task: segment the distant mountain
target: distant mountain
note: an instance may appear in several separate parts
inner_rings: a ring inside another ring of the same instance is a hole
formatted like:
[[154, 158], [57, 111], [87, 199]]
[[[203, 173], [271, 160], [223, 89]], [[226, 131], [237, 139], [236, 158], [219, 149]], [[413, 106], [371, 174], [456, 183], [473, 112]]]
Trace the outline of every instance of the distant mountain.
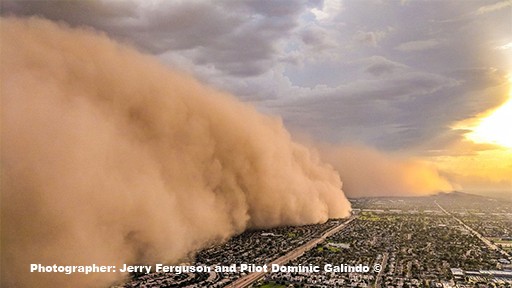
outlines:
[[512, 192], [508, 193], [508, 192], [495, 193], [483, 194], [481, 195], [458, 191], [445, 192], [441, 192], [441, 191], [434, 194], [415, 196], [386, 196], [364, 197], [349, 197], [349, 199], [369, 199], [373, 198], [390, 199], [402, 199], [417, 198], [452, 199], [473, 199], [471, 200], [478, 199], [493, 199], [501, 201], [504, 200], [512, 201]]
[[471, 197], [482, 198], [485, 196], [479, 195], [471, 194], [464, 192], [457, 191], [454, 191], [450, 192], [439, 192], [436, 194], [430, 195], [430, 197]]
[[437, 194], [429, 195], [428, 197], [436, 198], [441, 199], [458, 199], [456, 198], [463, 199], [473, 199], [471, 200], [478, 199], [483, 200], [485, 199], [490, 200], [488, 199], [493, 199], [496, 201], [512, 201], [512, 193], [502, 192], [504, 193], [492, 193], [480, 195], [457, 191], [454, 191], [450, 192], [438, 192]]

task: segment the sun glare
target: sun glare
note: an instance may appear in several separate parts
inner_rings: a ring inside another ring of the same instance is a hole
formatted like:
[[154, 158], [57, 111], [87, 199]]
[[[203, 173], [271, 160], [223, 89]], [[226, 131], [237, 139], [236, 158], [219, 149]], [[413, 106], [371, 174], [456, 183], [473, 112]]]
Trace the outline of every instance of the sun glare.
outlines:
[[474, 130], [465, 136], [470, 140], [476, 143], [490, 143], [500, 145], [505, 147], [512, 148], [512, 99], [509, 99], [505, 104], [501, 106], [488, 116], [479, 120], [479, 124], [475, 127], [471, 129]]

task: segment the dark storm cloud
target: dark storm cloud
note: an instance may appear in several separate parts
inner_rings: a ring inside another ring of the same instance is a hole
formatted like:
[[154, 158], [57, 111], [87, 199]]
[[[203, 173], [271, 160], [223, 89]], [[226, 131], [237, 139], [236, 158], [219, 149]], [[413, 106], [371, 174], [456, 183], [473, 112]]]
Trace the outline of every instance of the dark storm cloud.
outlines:
[[[479, 73], [474, 72], [463, 76], [460, 72], [454, 73], [459, 85], [445, 88], [428, 95], [428, 97], [417, 97], [410, 101], [396, 102], [393, 106], [398, 112], [393, 122], [401, 128], [398, 133], [383, 134], [376, 142], [385, 144], [387, 149], [402, 149], [416, 147], [424, 150], [419, 153], [427, 153], [431, 150], [438, 150], [445, 145], [465, 140], [464, 134], [470, 131], [456, 130], [451, 129], [462, 120], [476, 117], [483, 111], [497, 107], [503, 103], [509, 91], [510, 87], [506, 80], [490, 82], [486, 69], [476, 69]], [[483, 146], [475, 146], [472, 148], [485, 150]]]
[[[439, 2], [417, 1], [400, 6], [396, 3], [371, 4], [358, 1], [345, 1], [341, 17], [347, 28], [366, 40], [367, 48], [346, 49], [339, 53], [350, 61], [340, 61], [339, 66], [346, 72], [336, 72], [339, 80], [345, 85], [330, 85], [331, 89], [312, 89], [311, 94], [291, 105], [287, 103], [276, 110], [286, 110], [283, 114], [289, 126], [304, 127], [319, 137], [333, 141], [356, 139], [383, 149], [426, 149], [417, 153], [423, 153], [454, 141], [463, 141], [465, 131], [453, 131], [452, 127], [459, 121], [477, 116], [484, 111], [497, 107], [508, 97], [509, 87], [506, 83], [506, 77], [510, 64], [509, 52], [495, 48], [511, 42], [509, 17], [512, 7], [502, 4], [495, 6], [488, 1], [472, 1], [463, 5], [458, 2], [443, 1]], [[386, 31], [386, 35], [376, 44], [372, 37], [362, 37], [367, 34], [357, 31]], [[462, 21], [446, 23], [441, 21], [471, 14], [480, 10], [489, 11]], [[362, 80], [369, 76], [386, 78], [374, 81]], [[501, 9], [479, 9], [485, 6], [497, 7]], [[308, 75], [321, 80], [327, 76]], [[456, 140], [445, 141], [447, 135]], [[323, 67], [331, 67], [335, 64], [327, 63]], [[476, 149], [490, 148], [477, 145]], [[351, 59], [364, 59], [355, 62]]]
[[[286, 122], [293, 126], [301, 127], [314, 132], [318, 137], [328, 139], [334, 142], [353, 139], [368, 142], [372, 142], [386, 134], [395, 137], [400, 134], [403, 129], [399, 131], [392, 131], [402, 125], [399, 118], [402, 112], [398, 104], [402, 102], [413, 102], [416, 98], [431, 97], [432, 93], [442, 89], [459, 85], [455, 79], [433, 74], [414, 72], [400, 74], [391, 78], [380, 80], [366, 80], [330, 89], [317, 89], [310, 95], [290, 100], [276, 101], [274, 109], [281, 111]], [[371, 144], [379, 146], [379, 142]], [[422, 107], [423, 110], [429, 107]], [[354, 134], [358, 134], [355, 138]]]
[[[443, 150], [442, 146], [448, 146], [458, 141], [462, 141], [467, 131], [451, 129], [457, 122], [474, 117], [483, 111], [501, 105], [507, 96], [509, 87], [502, 71], [490, 68], [476, 68], [451, 71], [448, 76], [417, 72], [410, 72], [409, 68], [401, 66], [399, 74], [383, 79], [362, 81], [329, 89], [315, 89], [310, 95], [292, 100], [275, 103], [275, 109], [281, 112], [288, 125], [310, 131], [317, 137], [333, 142], [346, 141], [361, 141], [376, 147], [387, 150], [416, 149], [418, 153], [426, 155], [431, 150]], [[484, 150], [491, 148], [473, 144], [472, 148]], [[378, 57], [371, 59], [385, 63], [389, 62]]]
[[36, 15], [54, 20], [62, 20], [74, 26], [90, 26], [106, 32], [111, 36], [126, 42], [130, 42], [140, 49], [153, 54], [159, 54], [169, 51], [192, 50], [192, 59], [195, 64], [204, 65], [212, 65], [218, 70], [229, 75], [244, 77], [262, 74], [273, 66], [277, 55], [276, 46], [281, 39], [287, 37], [290, 31], [297, 26], [297, 16], [307, 7], [318, 5], [317, 1], [272, 1], [264, 5], [259, 1], [161, 1], [153, 4], [144, 2], [124, 1], [37, 1], [30, 2], [4, 1], [1, 14]]

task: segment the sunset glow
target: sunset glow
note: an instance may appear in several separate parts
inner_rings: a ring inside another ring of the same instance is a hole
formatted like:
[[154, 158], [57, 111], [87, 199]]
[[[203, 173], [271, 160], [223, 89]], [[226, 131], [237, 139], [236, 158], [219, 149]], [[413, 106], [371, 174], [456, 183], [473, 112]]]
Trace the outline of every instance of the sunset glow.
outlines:
[[[454, 129], [465, 129], [472, 131], [466, 134], [465, 135], [466, 139], [476, 143], [485, 143], [499, 145], [508, 148], [512, 148], [512, 87], [509, 90], [509, 98], [499, 107], [492, 111], [487, 111], [481, 114], [476, 118], [464, 120], [454, 127]], [[512, 83], [512, 77], [508, 77], [508, 81]]]
[[505, 147], [512, 148], [512, 100], [508, 100], [504, 105], [495, 110], [492, 114], [485, 118], [481, 119], [479, 125], [471, 130], [474, 130], [465, 137], [476, 143], [488, 143], [500, 145]]

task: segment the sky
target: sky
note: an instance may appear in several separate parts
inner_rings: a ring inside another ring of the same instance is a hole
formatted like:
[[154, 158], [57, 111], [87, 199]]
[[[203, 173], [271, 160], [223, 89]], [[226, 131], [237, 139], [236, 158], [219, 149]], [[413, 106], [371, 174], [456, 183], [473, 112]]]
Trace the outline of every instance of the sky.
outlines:
[[507, 102], [511, 97], [512, 67], [512, 1], [439, 1], [320, 0], [290, 1], [251, 0], [241, 1], [120, 1], [2, 1], [1, 15], [27, 16], [32, 15], [65, 22], [72, 26], [89, 26], [156, 58], [166, 66], [192, 74], [203, 82], [220, 90], [229, 92], [265, 113], [280, 116], [293, 135], [306, 135], [315, 141], [332, 145], [361, 145], [398, 157], [418, 159], [436, 167], [440, 174], [468, 192], [489, 193], [512, 190], [512, 102]]

